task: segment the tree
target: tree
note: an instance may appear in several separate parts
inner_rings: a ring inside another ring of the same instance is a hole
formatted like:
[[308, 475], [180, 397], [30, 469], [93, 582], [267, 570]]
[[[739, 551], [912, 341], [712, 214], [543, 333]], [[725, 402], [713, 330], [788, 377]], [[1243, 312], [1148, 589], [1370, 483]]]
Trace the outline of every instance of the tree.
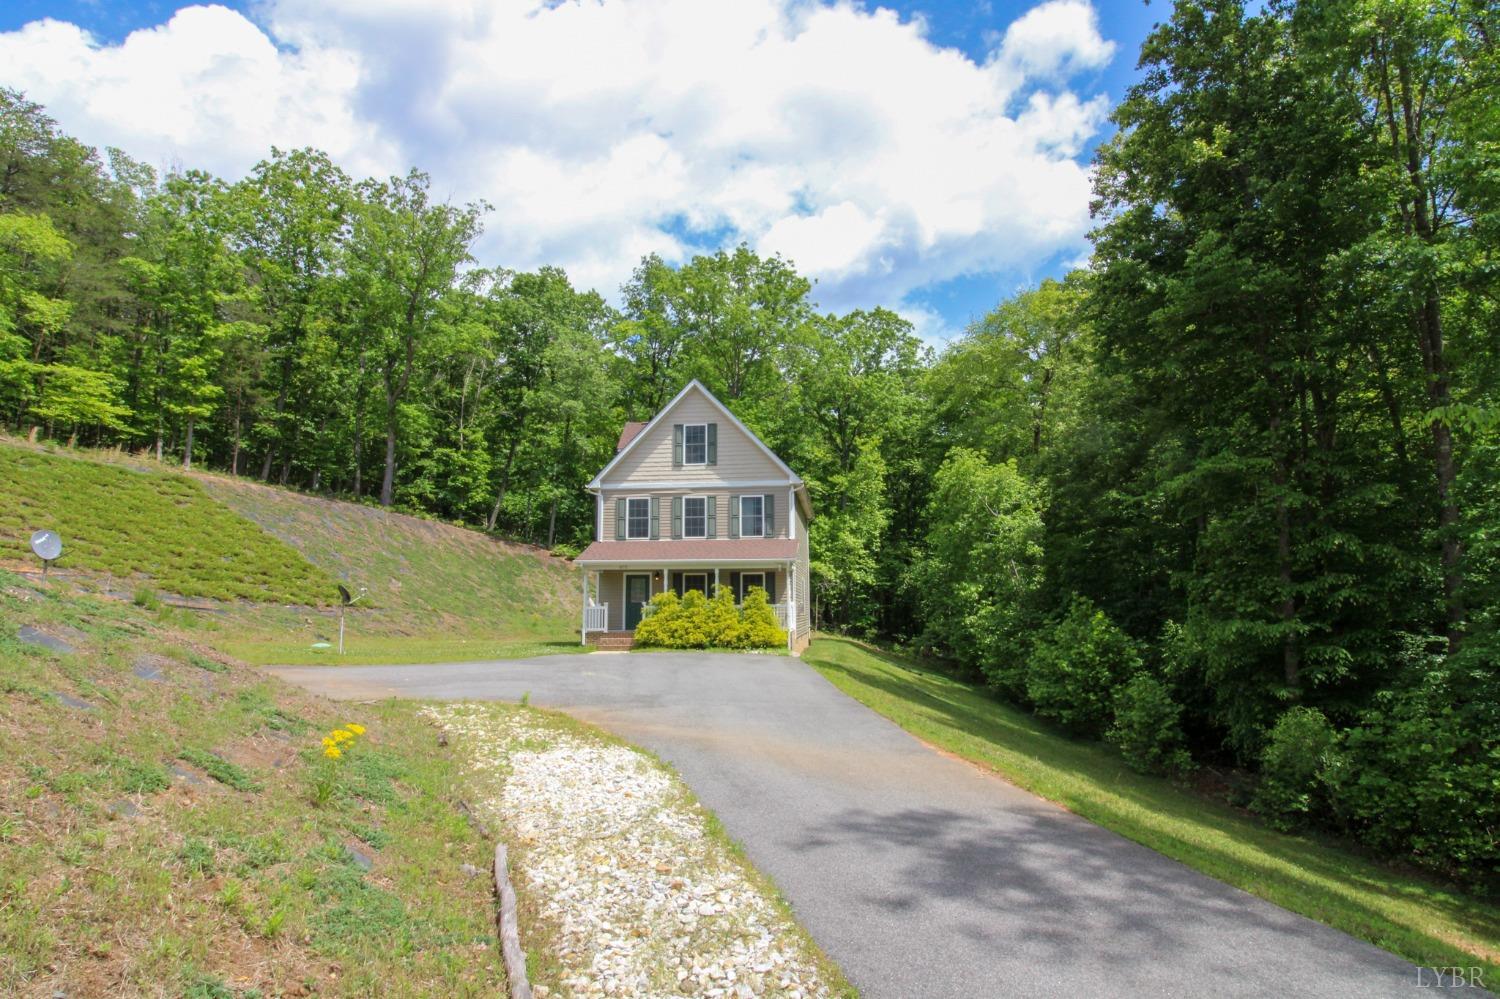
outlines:
[[268, 395], [274, 399], [272, 412], [257, 420], [256, 435], [265, 448], [260, 478], [269, 480], [278, 454], [282, 459], [282, 481], [288, 477], [299, 428], [296, 409], [287, 411], [294, 392], [298, 357], [315, 317], [314, 304], [324, 282], [329, 278], [348, 228], [352, 193], [349, 178], [326, 154], [310, 148], [288, 152], [273, 148], [271, 158], [260, 162], [247, 179], [234, 186], [231, 193], [232, 245], [241, 253], [257, 289], [267, 331], [266, 344], [270, 357]]
[[924, 643], [973, 672], [982, 673], [996, 690], [1015, 700], [1025, 695], [1025, 661], [1029, 653], [1028, 626], [1036, 615], [1033, 600], [1042, 574], [1042, 525], [1036, 487], [1021, 475], [1014, 460], [994, 465], [974, 450], [955, 448], [936, 472], [925, 518], [927, 528], [924, 551], [913, 569], [925, 624]]
[[360, 187], [348, 252], [349, 269], [359, 275], [357, 282], [366, 300], [361, 316], [384, 391], [385, 454], [380, 503], [388, 508], [394, 499], [399, 409], [407, 395], [419, 350], [432, 338], [440, 300], [451, 289], [461, 266], [470, 260], [469, 248], [478, 234], [483, 205], [473, 204], [458, 208], [429, 200], [429, 178], [418, 171], [381, 183], [368, 182]]
[[1432, 447], [1437, 531], [1446, 615], [1445, 631], [1450, 653], [1459, 650], [1464, 628], [1462, 517], [1459, 502], [1460, 448], [1455, 444], [1453, 415], [1455, 373], [1449, 347], [1451, 292], [1480, 272], [1472, 268], [1484, 227], [1474, 225], [1481, 213], [1495, 211], [1492, 173], [1477, 163], [1475, 151], [1496, 138], [1495, 90], [1500, 84], [1500, 14], [1492, 4], [1476, 2], [1333, 0], [1287, 9], [1301, 35], [1360, 102], [1358, 123], [1377, 146], [1368, 163], [1381, 196], [1376, 216], [1386, 222], [1359, 250], [1361, 266], [1386, 272], [1383, 293], [1404, 320], [1420, 358]]
[[784, 348], [795, 402], [761, 418], [778, 453], [811, 481], [817, 515], [809, 529], [814, 581], [820, 595], [819, 615], [844, 627], [872, 628], [876, 623], [873, 597], [879, 588], [880, 554], [891, 511], [885, 494], [888, 469], [884, 447], [885, 432], [913, 403], [912, 392], [922, 361], [921, 347], [908, 322], [886, 309], [813, 319]]

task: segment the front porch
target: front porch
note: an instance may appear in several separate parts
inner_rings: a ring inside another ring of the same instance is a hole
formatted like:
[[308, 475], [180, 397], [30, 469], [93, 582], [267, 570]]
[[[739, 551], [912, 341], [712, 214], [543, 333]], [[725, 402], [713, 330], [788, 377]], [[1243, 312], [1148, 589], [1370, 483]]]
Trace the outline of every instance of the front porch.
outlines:
[[669, 589], [680, 596], [690, 590], [697, 590], [710, 598], [721, 588], [729, 588], [739, 606], [748, 591], [757, 585], [764, 590], [782, 628], [792, 633], [796, 610], [789, 598], [790, 565], [781, 563], [739, 564], [644, 565], [606, 568], [582, 565], [583, 593], [581, 643], [588, 644], [592, 634], [600, 647], [629, 647], [624, 638], [631, 635], [647, 609], [652, 597]]

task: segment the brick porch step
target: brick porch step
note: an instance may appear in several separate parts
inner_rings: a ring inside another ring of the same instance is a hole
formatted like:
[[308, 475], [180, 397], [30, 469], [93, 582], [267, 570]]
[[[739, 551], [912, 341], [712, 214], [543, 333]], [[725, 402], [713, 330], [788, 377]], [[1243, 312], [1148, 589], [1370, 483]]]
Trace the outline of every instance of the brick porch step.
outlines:
[[632, 648], [634, 643], [633, 632], [591, 632], [588, 637], [588, 643], [601, 650], [623, 650]]

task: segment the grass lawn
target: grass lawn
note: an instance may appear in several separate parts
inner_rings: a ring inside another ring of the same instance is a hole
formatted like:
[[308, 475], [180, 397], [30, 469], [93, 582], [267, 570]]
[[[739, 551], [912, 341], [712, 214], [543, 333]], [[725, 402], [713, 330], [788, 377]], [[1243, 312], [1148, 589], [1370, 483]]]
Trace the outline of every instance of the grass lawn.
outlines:
[[546, 655], [588, 653], [592, 647], [580, 645], [576, 639], [568, 641], [515, 640], [483, 637], [465, 638], [423, 636], [356, 635], [346, 634], [345, 653], [340, 657], [335, 646], [324, 649], [312, 649], [307, 643], [269, 639], [240, 640], [227, 636], [214, 638], [214, 644], [227, 653], [254, 665], [342, 665], [410, 664], [529, 658]]
[[[0, 572], [0, 886], [0, 995], [163, 995], [241, 999], [273, 995], [496, 995], [504, 992], [488, 877], [464, 873], [464, 863], [487, 872], [491, 850], [452, 806], [457, 776], [451, 757], [435, 749], [435, 732], [411, 703], [336, 706], [261, 675], [165, 627], [145, 609]], [[362, 744], [335, 764], [321, 756], [320, 737], [349, 721], [368, 728]], [[71, 645], [72, 651], [52, 651], [18, 640], [23, 624]], [[320, 804], [315, 783], [332, 766], [331, 796]]]
[[146, 585], [190, 597], [317, 605], [337, 599], [333, 578], [286, 544], [211, 498], [194, 479], [167, 471], [50, 453], [24, 444], [0, 441], [0, 557], [35, 561], [27, 547], [31, 532], [44, 528], [58, 531], [65, 547], [59, 567], [109, 572], [125, 586]]
[[984, 692], [914, 662], [843, 639], [819, 637], [802, 657], [843, 692], [886, 716], [922, 740], [997, 772], [1011, 781], [1094, 822], [1223, 881], [1385, 948], [1421, 966], [1483, 966], [1488, 980], [1500, 980], [1500, 906], [1474, 899], [1424, 876], [1375, 862], [1334, 843], [1274, 832], [1243, 813], [1171, 782], [1134, 773], [1107, 747], [1068, 739], [1028, 714], [992, 700]]

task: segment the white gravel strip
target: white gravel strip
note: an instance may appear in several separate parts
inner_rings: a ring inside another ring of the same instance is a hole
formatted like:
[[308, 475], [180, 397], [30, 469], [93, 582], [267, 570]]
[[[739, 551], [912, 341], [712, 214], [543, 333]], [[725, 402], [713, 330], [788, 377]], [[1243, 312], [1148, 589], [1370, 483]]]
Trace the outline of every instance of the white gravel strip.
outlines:
[[[705, 817], [678, 778], [635, 749], [603, 743], [550, 725], [543, 717], [527, 712], [476, 705], [443, 705], [427, 710], [469, 762], [475, 785], [486, 792], [474, 807], [499, 825], [514, 848], [514, 879], [554, 931], [552, 957], [563, 970], [558, 979], [563, 995], [637, 997], [696, 996], [741, 999], [767, 995], [807, 999], [831, 994], [808, 950], [783, 912], [746, 875], [741, 862], [705, 831]], [[553, 994], [545, 985], [536, 985], [537, 997]]]

